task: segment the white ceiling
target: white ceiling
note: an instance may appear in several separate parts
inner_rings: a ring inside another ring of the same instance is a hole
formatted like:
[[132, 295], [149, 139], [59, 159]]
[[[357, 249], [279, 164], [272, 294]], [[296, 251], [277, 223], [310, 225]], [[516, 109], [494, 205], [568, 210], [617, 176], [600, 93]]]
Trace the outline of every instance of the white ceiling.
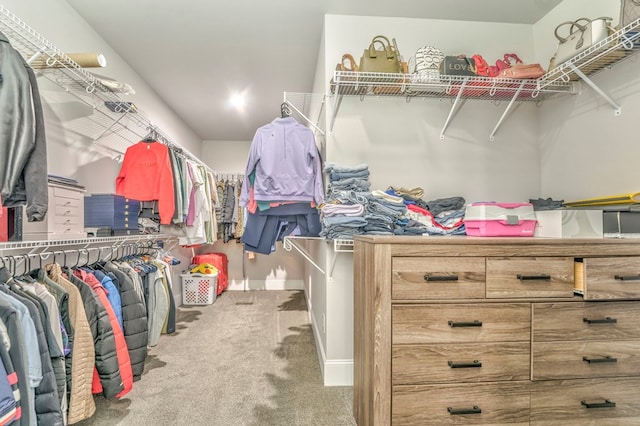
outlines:
[[[284, 92], [311, 92], [324, 14], [334, 14], [468, 20], [496, 22], [534, 23], [563, 0], [251, 0], [182, 0], [178, 1], [142, 0], [66, 0], [84, 18], [203, 140], [250, 141], [257, 128], [279, 115]], [[245, 90], [248, 95], [248, 104], [243, 114], [228, 106], [228, 99], [233, 92]]]

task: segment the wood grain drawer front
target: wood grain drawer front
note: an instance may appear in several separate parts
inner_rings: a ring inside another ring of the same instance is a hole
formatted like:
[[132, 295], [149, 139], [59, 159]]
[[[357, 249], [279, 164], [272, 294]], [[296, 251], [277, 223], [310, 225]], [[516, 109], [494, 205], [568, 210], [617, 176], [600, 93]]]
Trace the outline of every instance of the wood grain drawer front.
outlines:
[[392, 299], [420, 300], [435, 299], [456, 299], [460, 298], [471, 299], [485, 297], [485, 260], [482, 256], [478, 258], [470, 257], [393, 257], [392, 262]]
[[532, 304], [533, 318], [532, 330], [534, 342], [555, 341], [640, 339], [640, 310], [635, 302], [613, 302], [583, 303], [562, 302], [558, 303], [536, 303]]
[[530, 380], [530, 345], [528, 341], [523, 343], [467, 344], [398, 345], [393, 346], [392, 353], [392, 385], [409, 384], [425, 384], [449, 382], [453, 383], [503, 381], [515, 381]]
[[585, 300], [628, 299], [636, 299], [640, 298], [640, 257], [615, 257], [613, 258], [587, 258], [583, 259], [585, 271], [585, 283], [584, 296]]
[[486, 262], [487, 274], [486, 294], [488, 298], [573, 298], [574, 272], [573, 258], [565, 257], [517, 257], [515, 258], [487, 258]]
[[461, 304], [392, 305], [392, 344], [400, 344], [449, 343], [474, 342], [505, 342], [530, 341], [530, 305], [525, 303], [506, 303], [502, 304]]
[[516, 425], [529, 425], [530, 391], [530, 382], [515, 382], [513, 383], [457, 385], [399, 386], [392, 386], [392, 422], [393, 426], [402, 425], [497, 425], [501, 424]]
[[531, 425], [540, 426], [554, 426], [617, 425], [640, 425], [640, 379], [595, 379], [593, 380], [569, 380], [560, 382], [552, 381], [533, 383], [531, 397]]
[[532, 343], [532, 380], [611, 377], [640, 376], [640, 341], [592, 341], [588, 342], [556, 342]]

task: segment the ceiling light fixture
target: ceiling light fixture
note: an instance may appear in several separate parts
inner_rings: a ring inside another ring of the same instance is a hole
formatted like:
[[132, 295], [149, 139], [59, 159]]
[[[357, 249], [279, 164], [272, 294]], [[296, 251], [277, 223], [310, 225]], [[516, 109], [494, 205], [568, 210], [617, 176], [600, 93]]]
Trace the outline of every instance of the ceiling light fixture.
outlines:
[[246, 104], [246, 96], [242, 93], [236, 93], [231, 96], [230, 101], [229, 101], [231, 106], [238, 110], [243, 110]]

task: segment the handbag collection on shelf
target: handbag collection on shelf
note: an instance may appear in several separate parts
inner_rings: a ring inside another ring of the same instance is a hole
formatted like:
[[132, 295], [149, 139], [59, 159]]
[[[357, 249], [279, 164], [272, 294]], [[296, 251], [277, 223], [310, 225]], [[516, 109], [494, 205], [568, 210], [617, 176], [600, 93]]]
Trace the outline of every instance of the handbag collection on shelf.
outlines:
[[[640, 45], [640, 31], [634, 28], [640, 19], [640, 0], [620, 0], [621, 4], [619, 29], [628, 26], [626, 33], [613, 37], [616, 31], [611, 24], [611, 18], [601, 17], [595, 19], [585, 18], [562, 22], [553, 31], [558, 44], [547, 70], [538, 63], [525, 63], [514, 53], [507, 53], [490, 65], [479, 53], [470, 57], [466, 55], [446, 55], [438, 48], [428, 45], [420, 47], [407, 63], [403, 62], [395, 38], [389, 38], [383, 35], [376, 35], [364, 50], [358, 65], [352, 55], [344, 54], [336, 67], [336, 73], [330, 82], [330, 93], [339, 95], [392, 94], [404, 93], [410, 96], [425, 93], [433, 95], [456, 95], [462, 90], [464, 96], [483, 96], [507, 98], [515, 95], [516, 89], [522, 89], [519, 98], [537, 92], [535, 82], [516, 82], [511, 80], [539, 80], [560, 65], [572, 60], [579, 61], [576, 65], [584, 74], [588, 75], [626, 56], [628, 51]], [[568, 76], [561, 77], [566, 81], [579, 79], [578, 75], [567, 67], [559, 70]], [[597, 44], [596, 48], [580, 55], [584, 51]]]
[[[554, 34], [559, 43], [554, 57], [554, 62], [556, 66], [563, 63], [592, 46], [604, 40], [610, 35], [611, 29], [611, 18], [605, 17], [601, 17], [596, 19], [580, 18], [573, 21], [566, 21], [559, 24], [554, 30]], [[559, 35], [559, 30], [564, 27], [569, 27], [569, 34], [565, 36]]]
[[[570, 63], [577, 65], [584, 75], [592, 74], [625, 57], [628, 51], [634, 47], [633, 43], [624, 43], [625, 38], [611, 37], [616, 31], [611, 24], [611, 18], [601, 17], [596, 19], [580, 18], [573, 21], [566, 21], [559, 24], [554, 30], [554, 34], [558, 41], [558, 47], [549, 64], [549, 71], [559, 67], [565, 72], [569, 80], [577, 80], [581, 77], [562, 64]], [[569, 28], [569, 36], [561, 36], [559, 30], [565, 27]], [[596, 47], [591, 51], [587, 51], [590, 47]], [[621, 15], [621, 23], [624, 16]], [[623, 0], [623, 9], [625, 3]]]

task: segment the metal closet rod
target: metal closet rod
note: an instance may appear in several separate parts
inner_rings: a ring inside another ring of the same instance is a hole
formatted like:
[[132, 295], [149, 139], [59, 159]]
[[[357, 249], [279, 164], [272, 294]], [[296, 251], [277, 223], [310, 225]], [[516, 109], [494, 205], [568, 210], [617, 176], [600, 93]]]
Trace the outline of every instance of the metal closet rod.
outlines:
[[[27, 253], [12, 255], [6, 255], [0, 256], [0, 267], [6, 268], [13, 275], [20, 271], [25, 274], [34, 269], [32, 266], [36, 265], [41, 269], [46, 262], [51, 263], [58, 263], [65, 267], [74, 267], [90, 265], [98, 262], [121, 258], [129, 256], [149, 254], [149, 250], [158, 251], [161, 247], [155, 247], [151, 241], [146, 244], [141, 242], [127, 243], [115, 246], [109, 246], [82, 248], [36, 253]], [[90, 251], [95, 251], [97, 255], [94, 259]], [[38, 258], [32, 263], [31, 257]], [[67, 255], [72, 255], [68, 258], [67, 259]], [[22, 263], [24, 266], [19, 268]], [[106, 251], [105, 255], [102, 251]]]
[[244, 179], [244, 172], [214, 172], [214, 176], [219, 180], [233, 180], [240, 181]]
[[148, 134], [145, 138], [151, 137], [162, 143], [177, 152], [184, 154], [192, 160], [196, 162], [204, 167], [212, 173], [215, 173], [210, 167], [203, 162], [187, 149], [179, 145], [172, 143], [169, 139], [156, 125], [150, 125], [146, 128], [148, 129]]

